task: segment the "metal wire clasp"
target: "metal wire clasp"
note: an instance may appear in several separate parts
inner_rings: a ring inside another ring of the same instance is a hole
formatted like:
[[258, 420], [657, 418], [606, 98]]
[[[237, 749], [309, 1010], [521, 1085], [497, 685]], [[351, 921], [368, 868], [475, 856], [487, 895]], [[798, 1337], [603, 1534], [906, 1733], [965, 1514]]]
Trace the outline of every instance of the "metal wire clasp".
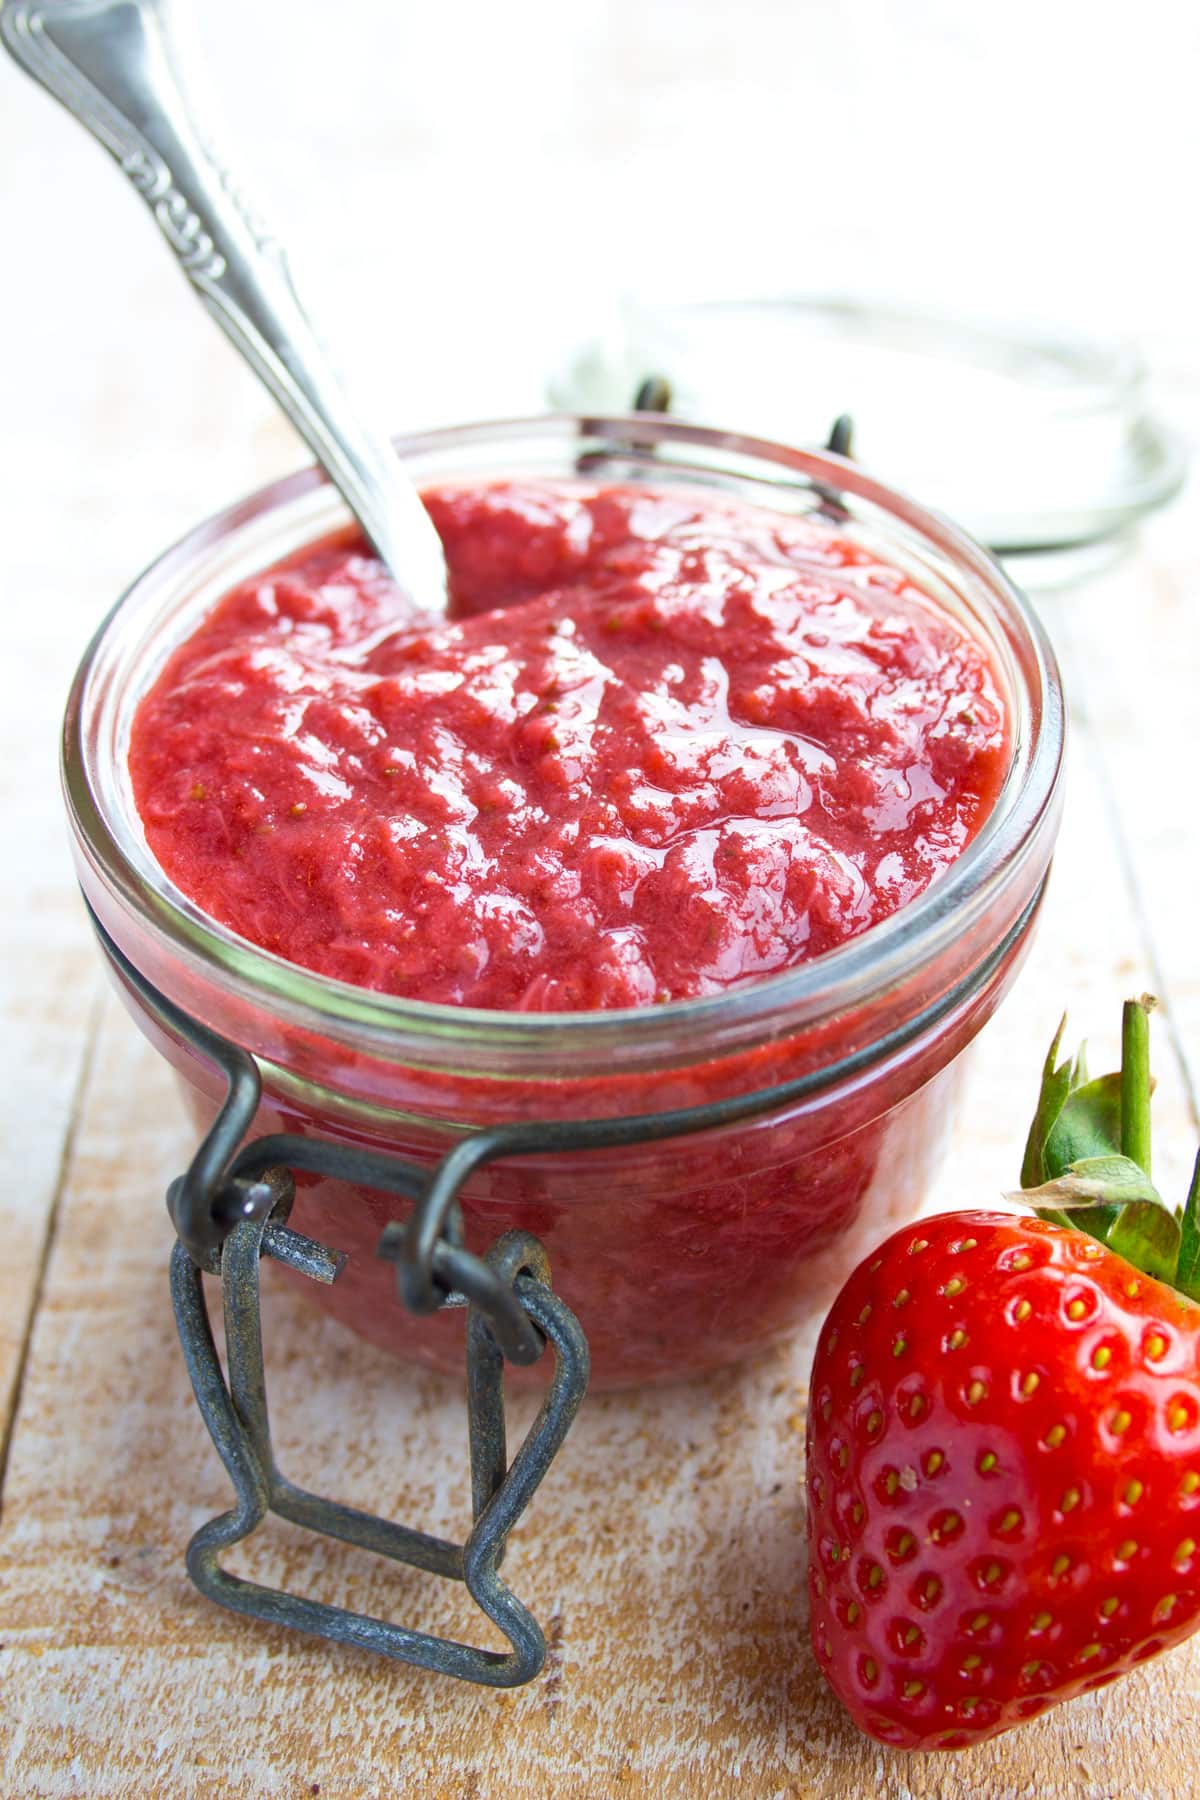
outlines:
[[[535, 1620], [497, 1573], [508, 1535], [529, 1502], [570, 1427], [587, 1384], [587, 1343], [573, 1313], [550, 1288], [546, 1254], [534, 1237], [510, 1233], [490, 1251], [486, 1267], [504, 1283], [555, 1355], [554, 1374], [536, 1421], [510, 1464], [507, 1458], [503, 1389], [504, 1357], [486, 1316], [473, 1304], [468, 1324], [468, 1405], [473, 1527], [464, 1544], [454, 1544], [295, 1487], [277, 1468], [272, 1449], [263, 1361], [259, 1273], [260, 1257], [267, 1253], [321, 1280], [335, 1280], [340, 1259], [284, 1225], [291, 1193], [284, 1193], [270, 1218], [248, 1218], [234, 1228], [219, 1252], [228, 1377], [217, 1356], [199, 1269], [179, 1242], [171, 1260], [171, 1286], [179, 1334], [198, 1406], [235, 1489], [236, 1506], [200, 1527], [187, 1548], [187, 1569], [200, 1592], [225, 1607], [481, 1684], [505, 1688], [529, 1681], [543, 1666], [546, 1640]], [[220, 1553], [251, 1535], [271, 1511], [310, 1530], [462, 1583], [511, 1645], [508, 1653], [489, 1651], [244, 1580], [221, 1567]]]
[[[220, 1070], [226, 1081], [225, 1099], [186, 1172], [169, 1186], [168, 1206], [178, 1237], [171, 1259], [171, 1290], [179, 1336], [197, 1404], [235, 1490], [236, 1505], [199, 1528], [187, 1548], [187, 1569], [201, 1593], [235, 1611], [358, 1646], [476, 1683], [500, 1687], [520, 1685], [537, 1675], [545, 1658], [545, 1639], [534, 1618], [498, 1577], [506, 1541], [561, 1445], [586, 1391], [590, 1364], [586, 1340], [575, 1316], [551, 1287], [548, 1256], [537, 1238], [510, 1231], [482, 1259], [464, 1248], [458, 1191], [471, 1168], [503, 1148], [485, 1132], [456, 1146], [432, 1171], [391, 1154], [289, 1133], [247, 1140], [262, 1095], [255, 1059], [193, 1020], [143, 978], [93, 917], [94, 928], [118, 975], [162, 1027]], [[297, 1168], [409, 1197], [412, 1216], [384, 1231], [379, 1253], [397, 1264], [399, 1300], [419, 1313], [455, 1305], [468, 1307], [467, 1388], [473, 1527], [461, 1546], [295, 1487], [277, 1468], [272, 1447], [262, 1343], [260, 1263], [268, 1255], [320, 1282], [336, 1281], [345, 1258], [288, 1227]], [[242, 1579], [222, 1568], [221, 1553], [251, 1535], [271, 1511], [307, 1529], [463, 1583], [508, 1641], [509, 1653], [488, 1651]], [[539, 1415], [510, 1463], [507, 1456], [504, 1404], [504, 1359], [529, 1365], [550, 1344], [555, 1366]], [[204, 1272], [221, 1278], [227, 1371], [216, 1350], [203, 1284]]]

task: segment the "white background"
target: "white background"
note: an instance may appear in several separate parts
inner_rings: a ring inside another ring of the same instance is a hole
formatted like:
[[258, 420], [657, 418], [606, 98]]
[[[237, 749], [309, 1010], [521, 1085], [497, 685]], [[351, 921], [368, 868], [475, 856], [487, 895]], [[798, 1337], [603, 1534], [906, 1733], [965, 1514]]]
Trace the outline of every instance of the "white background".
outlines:
[[[223, 125], [217, 136], [261, 211], [291, 248], [295, 270], [344, 371], [391, 429], [539, 406], [547, 374], [622, 292], [712, 295], [862, 287], [979, 313], [1033, 315], [1139, 339], [1162, 372], [1168, 413], [1175, 370], [1195, 364], [1200, 9], [1178, 0], [1085, 4], [1080, 0], [846, 0], [533, 0], [397, 6], [378, 0], [181, 0], [175, 15], [195, 37]], [[164, 534], [235, 492], [262, 456], [240, 456], [238, 441], [274, 427], [249, 378], [211, 358], [204, 321], [135, 199], [95, 145], [26, 80], [0, 67], [3, 362], [0, 389], [9, 459], [27, 452], [35, 489], [0, 494], [10, 554], [43, 523], [39, 501], [65, 454], [64, 423], [84, 409], [108, 420], [114, 459], [96, 486], [118, 506], [120, 481], [162, 484]], [[198, 491], [187, 435], [209, 431], [218, 412], [228, 421], [229, 461]], [[157, 546], [125, 541], [134, 562]], [[298, 457], [282, 436], [279, 467]]]

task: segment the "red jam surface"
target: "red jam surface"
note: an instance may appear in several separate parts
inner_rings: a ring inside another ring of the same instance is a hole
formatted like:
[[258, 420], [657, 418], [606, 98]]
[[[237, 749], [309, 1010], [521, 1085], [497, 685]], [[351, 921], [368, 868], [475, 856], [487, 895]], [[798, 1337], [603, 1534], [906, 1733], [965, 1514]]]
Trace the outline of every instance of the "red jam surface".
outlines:
[[816, 519], [793, 519], [706, 494], [544, 482], [439, 487], [425, 496], [446, 548], [453, 593], [449, 620], [414, 613], [358, 539], [324, 542], [234, 589], [173, 655], [137, 712], [129, 758], [136, 800], [151, 849], [172, 880], [206, 912], [257, 945], [331, 977], [412, 999], [491, 1008], [560, 1011], [634, 1006], [715, 993], [828, 951], [911, 901], [959, 855], [992, 806], [1008, 759], [1006, 712], [985, 650], [901, 574]]

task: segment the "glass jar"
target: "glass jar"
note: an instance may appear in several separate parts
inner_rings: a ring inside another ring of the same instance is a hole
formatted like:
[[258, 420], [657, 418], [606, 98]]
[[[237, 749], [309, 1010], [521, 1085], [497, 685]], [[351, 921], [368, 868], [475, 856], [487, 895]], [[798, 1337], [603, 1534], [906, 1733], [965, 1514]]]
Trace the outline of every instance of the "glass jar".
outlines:
[[[546, 1243], [556, 1285], [588, 1332], [597, 1387], [666, 1380], [746, 1356], [796, 1327], [868, 1243], [918, 1208], [949, 1124], [959, 1056], [1007, 990], [1029, 941], [1057, 830], [1064, 724], [1057, 667], [1037, 619], [994, 562], [961, 532], [839, 459], [659, 418], [552, 418], [451, 428], [397, 441], [414, 480], [563, 476], [717, 490], [789, 513], [825, 510], [840, 532], [904, 571], [987, 644], [1011, 714], [1011, 762], [994, 809], [960, 859], [918, 900], [828, 955], [714, 997], [638, 1009], [574, 1014], [500, 1013], [401, 1000], [338, 983], [258, 949], [203, 914], [166, 876], [147, 849], [126, 768], [132, 714], [170, 651], [232, 585], [346, 522], [341, 502], [314, 469], [273, 484], [191, 531], [131, 586], [92, 640], [72, 689], [65, 722], [64, 779], [80, 882], [99, 920], [138, 972], [185, 1012], [257, 1058], [264, 1092], [256, 1130], [309, 1132], [430, 1162], [481, 1125], [654, 1114], [754, 1094], [819, 1075], [817, 1091], [705, 1131], [601, 1149], [529, 1153], [477, 1169], [461, 1195], [468, 1248], [481, 1252], [506, 1228], [530, 1229]], [[355, 1330], [413, 1359], [450, 1370], [462, 1368], [462, 1314], [410, 1317], [395, 1298], [394, 1270], [375, 1255], [381, 1230], [402, 1204], [369, 1188], [301, 1175], [292, 1223], [349, 1257], [335, 1286], [305, 1290]], [[126, 992], [135, 1017], [175, 1067], [198, 1122], [208, 1122], [221, 1096], [219, 1078]]]

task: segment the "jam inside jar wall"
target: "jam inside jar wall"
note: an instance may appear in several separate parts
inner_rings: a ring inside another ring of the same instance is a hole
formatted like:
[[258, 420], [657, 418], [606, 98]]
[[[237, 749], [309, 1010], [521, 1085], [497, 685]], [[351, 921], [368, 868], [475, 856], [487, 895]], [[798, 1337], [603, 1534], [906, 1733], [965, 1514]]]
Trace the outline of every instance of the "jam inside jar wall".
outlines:
[[[1030, 938], [1027, 924], [987, 982], [914, 1046], [833, 1093], [696, 1135], [606, 1149], [514, 1159], [478, 1169], [460, 1192], [467, 1248], [480, 1256], [506, 1231], [529, 1231], [547, 1247], [556, 1289], [579, 1319], [589, 1342], [594, 1389], [668, 1382], [743, 1359], [781, 1339], [819, 1311], [868, 1245], [911, 1214], [935, 1173], [956, 1114], [969, 1043], [1010, 984]], [[291, 1224], [349, 1259], [334, 1285], [318, 1289], [283, 1269], [279, 1273], [359, 1334], [408, 1359], [458, 1376], [463, 1366], [463, 1314], [454, 1310], [417, 1318], [398, 1303], [393, 1268], [377, 1254], [384, 1227], [408, 1210], [393, 1194], [298, 1171]], [[272, 1094], [267, 1087], [251, 1136], [289, 1130], [383, 1151], [430, 1166], [452, 1141], [436, 1124], [398, 1116], [390, 1128], [349, 1129], [313, 1093], [306, 1104]], [[208, 1066], [162, 1031], [124, 990], [141, 1026], [172, 1063], [198, 1131], [208, 1128], [222, 1094]], [[539, 1386], [539, 1371], [513, 1369], [514, 1384]]]
[[[581, 1321], [590, 1349], [593, 1390], [666, 1382], [735, 1362], [780, 1340], [824, 1305], [862, 1246], [911, 1214], [912, 1195], [924, 1192], [940, 1155], [957, 1081], [957, 1064], [882, 1117], [829, 1144], [805, 1151], [797, 1123], [777, 1119], [769, 1147], [722, 1144], [718, 1132], [648, 1163], [646, 1148], [588, 1153], [571, 1169], [492, 1167], [468, 1184], [461, 1196], [467, 1248], [480, 1255], [508, 1229], [536, 1234], [549, 1253], [556, 1289]], [[324, 1309], [381, 1347], [459, 1377], [463, 1366], [463, 1317], [456, 1310], [418, 1319], [399, 1306], [392, 1267], [376, 1255], [383, 1228], [396, 1213], [395, 1198], [342, 1182], [299, 1178], [292, 1218], [297, 1230], [349, 1253], [339, 1280], [319, 1297]], [[542, 1372], [514, 1369], [509, 1385], [540, 1386]], [[264, 1109], [262, 1129], [294, 1129], [296, 1122]]]

